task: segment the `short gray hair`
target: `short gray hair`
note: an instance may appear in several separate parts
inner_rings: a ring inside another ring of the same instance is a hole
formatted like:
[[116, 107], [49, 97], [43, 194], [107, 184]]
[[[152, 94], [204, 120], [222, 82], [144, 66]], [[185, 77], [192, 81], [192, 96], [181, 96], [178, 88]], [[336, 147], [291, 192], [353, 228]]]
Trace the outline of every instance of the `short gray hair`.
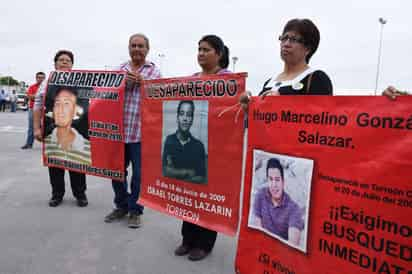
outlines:
[[144, 39], [146, 43], [148, 49], [150, 49], [150, 45], [149, 40], [147, 36], [141, 33], [134, 33], [136, 34], [132, 34], [129, 39], [129, 45], [131, 41], [134, 37], [140, 37]]

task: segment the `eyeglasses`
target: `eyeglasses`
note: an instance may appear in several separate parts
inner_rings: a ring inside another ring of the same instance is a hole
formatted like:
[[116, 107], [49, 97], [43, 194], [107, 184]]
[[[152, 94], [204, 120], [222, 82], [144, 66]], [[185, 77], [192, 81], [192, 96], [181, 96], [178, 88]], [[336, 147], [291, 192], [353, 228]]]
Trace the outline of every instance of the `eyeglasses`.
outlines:
[[286, 43], [284, 42], [288, 41], [292, 44], [300, 43], [303, 44], [304, 42], [303, 38], [298, 38], [294, 36], [290, 36], [286, 34], [287, 35], [280, 35], [279, 38], [278, 38], [281, 43]]
[[72, 62], [71, 59], [67, 58], [59, 58], [58, 57], [57, 62], [62, 62], [71, 63]]

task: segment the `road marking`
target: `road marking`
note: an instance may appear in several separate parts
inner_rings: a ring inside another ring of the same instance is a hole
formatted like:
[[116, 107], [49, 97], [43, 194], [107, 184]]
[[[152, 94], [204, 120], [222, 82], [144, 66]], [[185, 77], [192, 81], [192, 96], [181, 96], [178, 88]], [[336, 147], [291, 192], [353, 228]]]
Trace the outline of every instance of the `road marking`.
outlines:
[[0, 132], [18, 133], [23, 133], [27, 131], [27, 129], [23, 127], [7, 126], [0, 126]]
[[6, 194], [7, 192], [11, 186], [13, 181], [12, 179], [4, 179], [0, 185], [0, 197]]

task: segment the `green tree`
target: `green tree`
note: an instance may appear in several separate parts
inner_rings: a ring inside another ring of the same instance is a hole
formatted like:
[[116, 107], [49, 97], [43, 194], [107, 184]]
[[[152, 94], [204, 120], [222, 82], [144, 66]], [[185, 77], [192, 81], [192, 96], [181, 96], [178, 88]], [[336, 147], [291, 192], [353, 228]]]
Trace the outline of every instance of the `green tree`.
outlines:
[[5, 85], [12, 86], [19, 85], [19, 81], [15, 79], [11, 76], [3, 76], [5, 77], [0, 77], [0, 85]]

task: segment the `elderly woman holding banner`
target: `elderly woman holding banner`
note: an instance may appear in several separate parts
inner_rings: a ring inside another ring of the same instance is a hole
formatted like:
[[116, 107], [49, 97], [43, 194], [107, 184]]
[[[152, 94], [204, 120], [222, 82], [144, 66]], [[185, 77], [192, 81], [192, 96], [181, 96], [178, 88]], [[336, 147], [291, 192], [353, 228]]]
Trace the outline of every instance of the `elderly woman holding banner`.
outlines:
[[[280, 56], [284, 63], [284, 67], [282, 72], [276, 76], [270, 78], [264, 83], [263, 88], [259, 95], [263, 96], [270, 95], [333, 95], [333, 89], [331, 81], [326, 73], [321, 70], [315, 69], [309, 66], [309, 61], [316, 51], [319, 45], [320, 39], [320, 32], [314, 23], [308, 19], [291, 19], [285, 26], [282, 33], [279, 37], [280, 47]], [[250, 92], [249, 94], [243, 94], [240, 98], [240, 103], [247, 112]]]
[[[48, 167], [50, 182], [52, 189], [52, 195], [49, 201], [49, 207], [55, 207], [62, 203], [65, 190], [65, 184], [64, 179], [65, 169], [53, 167]], [[39, 141], [43, 141], [43, 138], [41, 126], [41, 116], [44, 106], [44, 102], [43, 98], [46, 93], [45, 87], [46, 85], [44, 80], [42, 86], [40, 86], [35, 98], [33, 117], [34, 137]], [[85, 174], [69, 171], [70, 178], [73, 195], [74, 195], [77, 201], [77, 205], [80, 207], [84, 207], [88, 205], [87, 197], [85, 193], [86, 189], [86, 178]], [[66, 50], [59, 50], [54, 57], [54, 65], [56, 70], [72, 70], [74, 59], [73, 52]]]
[[[199, 76], [204, 76], [218, 74], [231, 73], [227, 68], [229, 64], [229, 50], [224, 44], [221, 38], [215, 35], [206, 35], [199, 40], [198, 47], [198, 53], [197, 57], [198, 63], [202, 70], [194, 75]], [[175, 256], [181, 256], [189, 254], [188, 259], [194, 261], [201, 260], [207, 256], [213, 249], [217, 236], [217, 232], [185, 221], [184, 220], [181, 231], [183, 238], [182, 243], [175, 251]]]

